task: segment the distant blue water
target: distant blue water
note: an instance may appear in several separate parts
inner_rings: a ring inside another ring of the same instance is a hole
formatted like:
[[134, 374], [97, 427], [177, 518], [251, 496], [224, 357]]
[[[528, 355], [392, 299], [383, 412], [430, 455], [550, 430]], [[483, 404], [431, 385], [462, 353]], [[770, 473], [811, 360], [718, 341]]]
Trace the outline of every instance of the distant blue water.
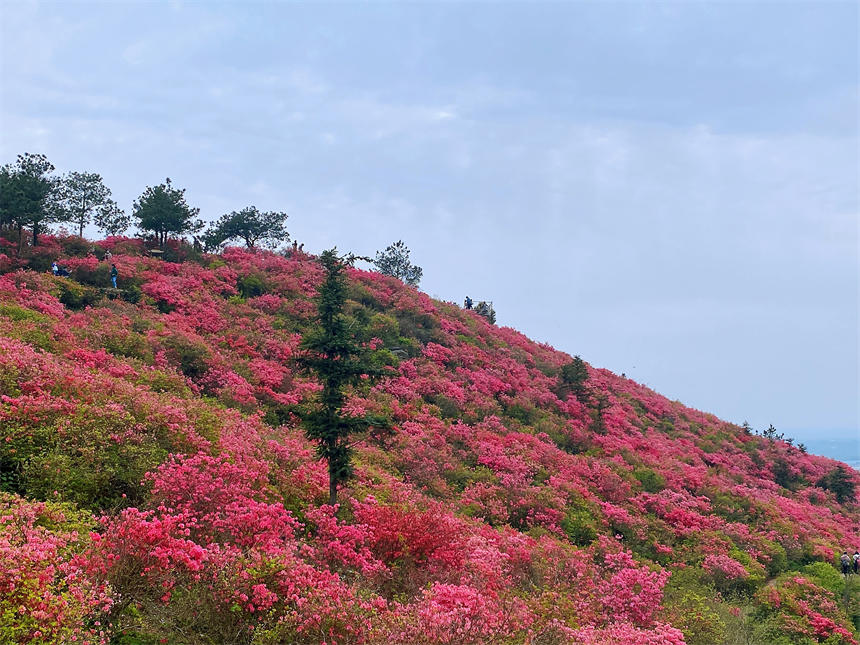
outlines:
[[837, 439], [830, 438], [826, 439], [812, 439], [800, 440], [806, 445], [808, 453], [829, 457], [846, 463], [855, 469], [860, 470], [860, 438], [843, 438]]

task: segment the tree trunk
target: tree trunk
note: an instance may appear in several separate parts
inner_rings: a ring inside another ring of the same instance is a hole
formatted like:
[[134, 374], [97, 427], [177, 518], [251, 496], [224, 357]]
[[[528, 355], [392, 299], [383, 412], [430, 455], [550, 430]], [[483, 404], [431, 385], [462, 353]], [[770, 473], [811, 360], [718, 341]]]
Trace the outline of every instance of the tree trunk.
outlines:
[[337, 503], [337, 481], [336, 477], [331, 468], [329, 468], [329, 476], [330, 480], [329, 485], [329, 504], [334, 507]]
[[32, 230], [33, 239], [32, 243], [34, 247], [38, 246], [38, 241], [39, 227], [38, 223], [33, 223]]

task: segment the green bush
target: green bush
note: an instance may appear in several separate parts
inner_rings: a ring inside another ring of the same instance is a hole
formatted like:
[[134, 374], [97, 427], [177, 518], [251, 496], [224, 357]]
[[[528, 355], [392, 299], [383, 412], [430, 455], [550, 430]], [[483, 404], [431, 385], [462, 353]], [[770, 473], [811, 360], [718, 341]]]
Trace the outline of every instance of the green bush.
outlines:
[[561, 521], [560, 526], [572, 543], [578, 546], [587, 546], [596, 539], [598, 533], [597, 524], [593, 513], [586, 502], [581, 499], [574, 499], [568, 507], [565, 517]]
[[5, 317], [17, 322], [25, 321], [42, 322], [50, 321], [48, 317], [32, 310], [28, 309], [9, 303], [0, 303], [0, 317]]
[[262, 278], [256, 275], [251, 274], [251, 275], [242, 276], [239, 278], [237, 286], [239, 291], [243, 298], [251, 298], [261, 296], [267, 292], [266, 286]]
[[210, 356], [208, 349], [201, 343], [196, 343], [182, 336], [174, 335], [162, 341], [168, 352], [168, 358], [176, 365], [185, 376], [193, 379], [202, 376], [208, 369], [207, 362]]
[[652, 493], [656, 493], [664, 489], [666, 483], [664, 477], [652, 469], [644, 466], [639, 466], [633, 470], [634, 477], [640, 482], [644, 491]]
[[137, 304], [141, 300], [143, 293], [140, 287], [135, 284], [128, 284], [122, 291], [122, 299], [127, 302], [133, 304]]
[[803, 567], [801, 571], [803, 575], [809, 578], [814, 582], [832, 592], [838, 596], [842, 594], [845, 588], [845, 579], [837, 569], [829, 563], [823, 562], [813, 562]]
[[665, 602], [672, 624], [683, 632], [687, 645], [711, 645], [724, 642], [726, 625], [713, 606], [714, 602], [711, 594], [703, 594], [690, 590], [680, 590]]
[[59, 298], [60, 302], [70, 309], [76, 310], [80, 310], [92, 305], [102, 299], [102, 293], [96, 289], [79, 284], [71, 280], [64, 278], [56, 278], [59, 291]]
[[34, 449], [35, 453], [24, 464], [21, 478], [25, 494], [36, 499], [52, 499], [55, 491], [61, 491], [63, 501], [71, 501], [82, 507], [93, 511], [110, 510], [141, 503], [144, 492], [140, 485], [145, 473], [164, 461], [168, 452], [152, 434], [138, 435], [133, 440], [127, 437], [130, 428], [139, 424], [130, 414], [108, 411], [101, 407], [92, 406], [83, 408], [62, 426], [62, 431], [55, 427], [45, 428], [50, 431]]
[[94, 269], [84, 265], [76, 267], [72, 272], [72, 278], [80, 283], [101, 288], [106, 288], [111, 286], [110, 276], [111, 266], [107, 263], [100, 263]]
[[75, 257], [84, 257], [95, 250], [93, 245], [84, 238], [76, 236], [67, 236], [69, 237], [60, 238], [59, 242], [63, 250], [64, 255]]

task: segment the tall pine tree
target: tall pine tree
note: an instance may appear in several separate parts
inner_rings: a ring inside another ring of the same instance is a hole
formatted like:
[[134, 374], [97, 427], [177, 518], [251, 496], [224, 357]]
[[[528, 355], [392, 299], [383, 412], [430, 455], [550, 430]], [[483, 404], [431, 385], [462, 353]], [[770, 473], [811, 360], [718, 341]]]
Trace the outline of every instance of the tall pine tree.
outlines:
[[300, 414], [307, 438], [316, 443], [319, 457], [327, 462], [329, 475], [329, 504], [337, 504], [337, 487], [352, 476], [352, 459], [353, 451], [350, 436], [370, 429], [387, 425], [387, 420], [371, 415], [360, 417], [344, 414], [343, 407], [347, 400], [348, 388], [381, 376], [384, 372], [374, 365], [367, 350], [357, 340], [359, 329], [343, 312], [347, 291], [344, 261], [337, 256], [336, 248], [321, 253], [320, 262], [325, 270], [325, 278], [317, 294], [317, 326], [302, 339], [304, 353], [298, 360], [299, 365], [316, 375], [323, 387], [315, 402]]

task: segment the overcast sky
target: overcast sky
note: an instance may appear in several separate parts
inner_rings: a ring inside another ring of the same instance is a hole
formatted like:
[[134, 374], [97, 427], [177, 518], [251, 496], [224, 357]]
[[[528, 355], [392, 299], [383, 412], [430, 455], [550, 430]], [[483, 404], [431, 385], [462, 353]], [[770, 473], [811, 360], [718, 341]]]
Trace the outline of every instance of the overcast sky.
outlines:
[[291, 235], [313, 253], [332, 246], [368, 255], [401, 238], [424, 271], [421, 289], [444, 300], [493, 300], [500, 322], [589, 362], [643, 382], [672, 399], [763, 430], [769, 423], [797, 438], [858, 435], [858, 6], [854, 2], [457, 4], [118, 3], [0, 2], [0, 163], [24, 151], [45, 153], [60, 171], [98, 171], [126, 210], [143, 190], [169, 176], [206, 220], [248, 205], [288, 212]]

